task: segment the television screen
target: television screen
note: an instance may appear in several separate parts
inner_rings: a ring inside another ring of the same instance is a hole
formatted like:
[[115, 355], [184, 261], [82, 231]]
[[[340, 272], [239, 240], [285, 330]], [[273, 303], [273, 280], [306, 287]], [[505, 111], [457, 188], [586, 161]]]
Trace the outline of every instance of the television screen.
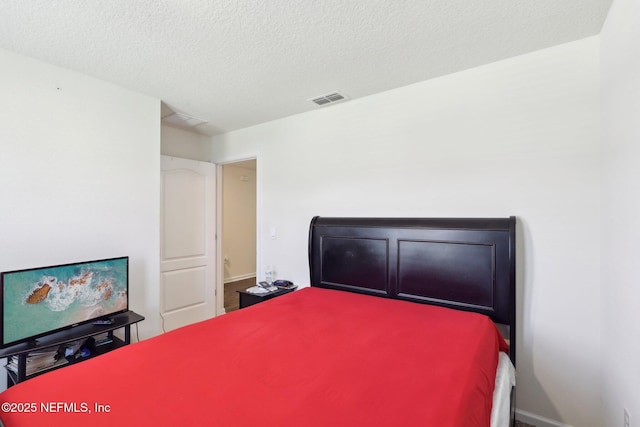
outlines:
[[92, 320], [128, 310], [128, 257], [115, 258], [1, 273], [0, 277], [2, 336], [1, 343], [3, 347], [8, 345], [31, 340], [49, 333], [92, 321]]

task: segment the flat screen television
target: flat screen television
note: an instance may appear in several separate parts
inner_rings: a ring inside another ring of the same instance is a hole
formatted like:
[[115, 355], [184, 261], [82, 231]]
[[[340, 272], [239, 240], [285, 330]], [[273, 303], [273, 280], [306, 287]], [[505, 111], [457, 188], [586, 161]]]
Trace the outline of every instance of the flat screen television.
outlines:
[[128, 310], [128, 257], [114, 258], [4, 272], [0, 274], [0, 348], [34, 340], [39, 337], [117, 314]]

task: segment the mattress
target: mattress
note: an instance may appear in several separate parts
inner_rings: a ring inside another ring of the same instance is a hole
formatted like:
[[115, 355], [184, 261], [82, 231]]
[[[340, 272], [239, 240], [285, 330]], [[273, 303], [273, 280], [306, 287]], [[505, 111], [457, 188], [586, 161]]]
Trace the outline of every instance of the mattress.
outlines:
[[[55, 426], [83, 425], [104, 426], [120, 425], [295, 426], [415, 426], [466, 427], [490, 425], [499, 354], [507, 346], [489, 318], [483, 315], [401, 301], [317, 288], [306, 288], [257, 305], [139, 342], [84, 362], [48, 373], [19, 384], [0, 394], [0, 403], [33, 403], [34, 410], [27, 413], [7, 412], [0, 414], [7, 427], [42, 425]], [[50, 412], [42, 403], [60, 403]]]
[[491, 418], [491, 427], [505, 427], [510, 425], [511, 411], [511, 393], [512, 389], [516, 384], [516, 371], [509, 357], [504, 352], [500, 352], [498, 366], [496, 374], [495, 384], [493, 398]]

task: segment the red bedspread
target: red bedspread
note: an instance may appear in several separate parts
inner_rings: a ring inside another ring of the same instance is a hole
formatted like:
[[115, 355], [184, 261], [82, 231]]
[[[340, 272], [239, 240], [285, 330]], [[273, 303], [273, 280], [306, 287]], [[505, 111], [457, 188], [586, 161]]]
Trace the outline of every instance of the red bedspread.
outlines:
[[[258, 305], [173, 331], [123, 348], [99, 357], [43, 375], [14, 386], [0, 395], [0, 403], [36, 403], [35, 413], [0, 413], [6, 427], [27, 426], [248, 426], [411, 426], [458, 427], [489, 426], [498, 350], [505, 345], [490, 319], [484, 316], [423, 305], [316, 288], [306, 288]], [[40, 404], [54, 402], [58, 412], [44, 413]], [[96, 405], [108, 405], [109, 412], [95, 412]]]

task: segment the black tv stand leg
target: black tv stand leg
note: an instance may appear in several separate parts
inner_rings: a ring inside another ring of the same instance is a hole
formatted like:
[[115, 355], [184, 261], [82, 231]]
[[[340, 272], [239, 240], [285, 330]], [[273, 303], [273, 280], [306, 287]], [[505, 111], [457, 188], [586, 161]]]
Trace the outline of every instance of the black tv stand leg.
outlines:
[[23, 353], [18, 355], [18, 369], [17, 376], [18, 382], [24, 381], [26, 378], [26, 369], [27, 353]]

